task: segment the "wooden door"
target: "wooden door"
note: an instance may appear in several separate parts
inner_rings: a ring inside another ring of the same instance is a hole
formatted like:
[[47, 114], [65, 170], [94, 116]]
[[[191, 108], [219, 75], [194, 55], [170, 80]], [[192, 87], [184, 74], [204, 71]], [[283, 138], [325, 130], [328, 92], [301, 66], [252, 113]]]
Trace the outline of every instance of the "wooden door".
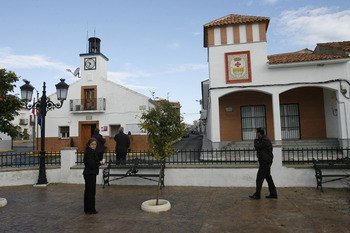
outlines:
[[85, 102], [84, 106], [84, 110], [96, 110], [96, 106], [95, 93], [95, 89], [85, 89], [84, 92], [84, 98], [85, 96], [84, 102]]
[[80, 149], [85, 151], [86, 145], [89, 139], [90, 139], [94, 132], [95, 127], [96, 129], [96, 124], [84, 124], [83, 123], [82, 128], [81, 143], [82, 141], [81, 147]]

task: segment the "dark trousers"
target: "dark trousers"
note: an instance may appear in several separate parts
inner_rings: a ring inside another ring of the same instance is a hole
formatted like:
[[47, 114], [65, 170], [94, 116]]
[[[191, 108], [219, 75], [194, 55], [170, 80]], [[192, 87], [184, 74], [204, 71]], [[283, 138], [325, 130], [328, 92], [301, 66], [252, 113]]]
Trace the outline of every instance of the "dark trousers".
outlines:
[[95, 203], [96, 185], [96, 175], [92, 175], [84, 175], [85, 184], [84, 199], [84, 212], [94, 212], [96, 211], [95, 207]]
[[270, 194], [270, 195], [275, 196], [277, 196], [277, 192], [271, 174], [271, 164], [260, 164], [259, 169], [257, 174], [256, 183], [256, 191], [255, 195], [259, 197], [260, 197], [261, 193], [262, 185], [264, 181], [265, 178], [267, 182]]
[[126, 162], [126, 156], [127, 152], [116, 152], [116, 158], [117, 164], [120, 163], [124, 163], [125, 160]]

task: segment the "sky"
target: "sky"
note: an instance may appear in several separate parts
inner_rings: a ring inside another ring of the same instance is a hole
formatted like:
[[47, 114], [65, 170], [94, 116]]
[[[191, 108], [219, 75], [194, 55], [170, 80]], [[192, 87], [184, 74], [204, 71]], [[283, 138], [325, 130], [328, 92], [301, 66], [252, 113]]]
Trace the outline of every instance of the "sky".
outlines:
[[67, 0], [54, 1], [44, 0], [0, 0], [1, 7], [0, 22], [0, 67], [15, 72], [20, 78], [14, 93], [20, 93], [19, 87], [23, 84], [22, 79], [27, 79], [41, 93], [44, 80], [46, 83], [48, 95], [55, 92], [55, 85], [63, 77], [69, 85], [78, 79], [65, 69], [75, 70], [80, 64], [80, 54], [87, 53], [87, 38], [96, 36], [101, 39], [101, 51], [108, 59], [108, 79], [149, 97], [155, 96], [173, 101], [180, 102], [182, 115], [185, 122], [191, 124], [200, 117], [201, 82], [209, 78], [207, 55], [207, 48], [203, 48], [203, 25], [226, 15], [235, 14], [270, 17], [270, 21], [267, 33], [267, 55], [297, 51], [307, 48], [313, 50], [317, 43], [341, 41], [350, 41], [350, 0], [344, 0], [215, 0], [178, 0], [174, 1], [162, 0]]

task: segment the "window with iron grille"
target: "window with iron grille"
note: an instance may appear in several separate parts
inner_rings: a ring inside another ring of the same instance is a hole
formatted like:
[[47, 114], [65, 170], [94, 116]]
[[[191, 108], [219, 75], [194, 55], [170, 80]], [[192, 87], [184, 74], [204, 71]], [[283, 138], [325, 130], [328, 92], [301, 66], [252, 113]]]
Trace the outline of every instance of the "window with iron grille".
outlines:
[[69, 137], [69, 126], [60, 126], [59, 129], [59, 137], [62, 139], [68, 139]]
[[242, 139], [245, 140], [251, 140], [255, 139], [256, 133], [256, 128], [260, 127], [264, 129], [266, 134], [267, 134], [266, 129], [266, 113], [264, 104], [259, 106], [241, 106], [241, 111], [242, 131]]
[[281, 130], [282, 132], [282, 139], [300, 139], [300, 122], [299, 105], [297, 104], [281, 104], [280, 107]]

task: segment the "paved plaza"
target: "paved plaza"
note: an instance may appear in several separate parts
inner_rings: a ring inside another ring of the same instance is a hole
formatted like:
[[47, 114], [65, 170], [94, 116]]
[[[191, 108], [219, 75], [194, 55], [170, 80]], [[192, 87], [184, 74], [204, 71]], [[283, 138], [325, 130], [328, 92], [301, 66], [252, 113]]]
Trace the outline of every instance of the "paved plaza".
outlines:
[[[142, 211], [140, 207], [143, 201], [155, 198], [156, 192], [156, 186], [125, 186], [113, 185], [104, 189], [101, 185], [97, 185], [96, 208], [100, 212], [96, 215], [85, 215], [83, 211], [83, 197], [84, 185], [68, 184], [51, 184], [46, 187], [38, 187], [28, 186], [0, 187], [0, 197], [7, 198], [8, 204], [0, 209], [0, 232], [128, 232], [132, 233], [183, 232], [187, 233], [246, 232], [350, 232], [350, 189], [342, 188], [337, 189], [325, 188], [323, 193], [315, 188], [278, 188], [279, 199], [271, 199], [251, 200], [247, 197], [254, 192], [254, 188], [230, 187], [165, 187], [160, 193], [161, 198], [169, 200], [172, 206], [170, 211], [156, 214]], [[268, 190], [264, 186], [262, 194], [268, 194]]]

